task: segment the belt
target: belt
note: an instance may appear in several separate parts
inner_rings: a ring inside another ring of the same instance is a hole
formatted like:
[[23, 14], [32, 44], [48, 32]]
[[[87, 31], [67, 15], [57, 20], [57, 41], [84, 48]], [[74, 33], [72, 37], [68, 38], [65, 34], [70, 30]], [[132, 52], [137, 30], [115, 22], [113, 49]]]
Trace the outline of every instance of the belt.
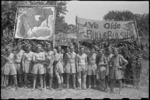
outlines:
[[91, 65], [97, 65], [95, 64], [88, 64]]
[[87, 64], [79, 64], [79, 66], [83, 66]]
[[16, 64], [20, 64], [22, 62], [15, 62]]
[[70, 63], [76, 63], [74, 62], [67, 62]]

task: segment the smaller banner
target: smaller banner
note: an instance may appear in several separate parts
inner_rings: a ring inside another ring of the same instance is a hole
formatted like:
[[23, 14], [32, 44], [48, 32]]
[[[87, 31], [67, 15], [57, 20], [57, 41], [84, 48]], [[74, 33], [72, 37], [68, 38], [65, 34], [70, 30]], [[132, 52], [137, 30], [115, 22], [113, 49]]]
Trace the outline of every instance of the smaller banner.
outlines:
[[79, 41], [82, 40], [103, 40], [118, 39], [129, 40], [137, 38], [137, 34], [135, 28], [134, 21], [102, 21], [92, 20], [81, 18], [77, 18], [78, 33], [78, 37]]

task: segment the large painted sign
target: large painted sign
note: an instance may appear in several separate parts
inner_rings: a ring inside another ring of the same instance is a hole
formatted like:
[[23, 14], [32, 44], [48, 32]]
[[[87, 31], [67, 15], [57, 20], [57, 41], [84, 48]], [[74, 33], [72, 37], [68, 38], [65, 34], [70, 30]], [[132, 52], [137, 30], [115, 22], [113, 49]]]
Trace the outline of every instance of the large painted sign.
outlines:
[[20, 6], [18, 7], [17, 18], [17, 22], [15, 34], [15, 38], [31, 39], [46, 40], [52, 40], [53, 38], [54, 33], [55, 17], [55, 7], [45, 6]]
[[81, 40], [101, 40], [118, 39], [133, 39], [137, 38], [137, 34], [135, 28], [134, 21], [104, 21], [90, 20], [82, 18], [77, 18], [78, 34], [78, 39]]

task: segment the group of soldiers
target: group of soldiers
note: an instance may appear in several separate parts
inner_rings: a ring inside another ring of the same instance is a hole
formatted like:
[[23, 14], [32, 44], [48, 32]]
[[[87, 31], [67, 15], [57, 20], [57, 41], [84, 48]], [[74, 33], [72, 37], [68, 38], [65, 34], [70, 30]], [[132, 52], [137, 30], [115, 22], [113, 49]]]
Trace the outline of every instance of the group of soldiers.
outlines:
[[[31, 45], [27, 45], [24, 51], [21, 46], [18, 46], [16, 51], [14, 52], [9, 47], [7, 50], [7, 55], [3, 56], [2, 57], [6, 59], [7, 62], [3, 65], [2, 70], [2, 83], [6, 88], [8, 85], [8, 79], [11, 75], [12, 83], [13, 81], [12, 89], [15, 90], [20, 84], [20, 86], [24, 86], [25, 88], [29, 88], [27, 83], [29, 80], [28, 75], [32, 73], [33, 79], [32, 77], [33, 82], [32, 89], [33, 91], [36, 87], [37, 81], [37, 77], [39, 77], [40, 81], [40, 89], [43, 90], [47, 90], [48, 87], [52, 91], [53, 89], [53, 79], [56, 74], [57, 79], [58, 89], [62, 90], [64, 88], [64, 84], [67, 89], [71, 87], [70, 85], [70, 81], [72, 81], [73, 86], [71, 86], [75, 89], [81, 89], [85, 90], [88, 88], [98, 88], [103, 91], [107, 91], [114, 92], [115, 80], [119, 81], [119, 90], [123, 89], [122, 88], [122, 85], [123, 71], [128, 63], [128, 62], [122, 55], [118, 53], [118, 48], [113, 48], [113, 49], [109, 46], [105, 49], [100, 49], [96, 51], [94, 46], [90, 46], [89, 50], [85, 50], [85, 48], [81, 46], [79, 49], [78, 53], [74, 51], [74, 46], [71, 46], [66, 49], [66, 53], [60, 46], [54, 48], [49, 44], [46, 49], [44, 51], [41, 45], [37, 45], [36, 51], [34, 53], [31, 49]], [[46, 78], [46, 75], [49, 75], [49, 79]], [[65, 78], [63, 74], [67, 74]], [[49, 84], [47, 87], [47, 80]], [[66, 83], [64, 83], [64, 80], [66, 80]], [[72, 80], [70, 80], [70, 77], [71, 77]]]

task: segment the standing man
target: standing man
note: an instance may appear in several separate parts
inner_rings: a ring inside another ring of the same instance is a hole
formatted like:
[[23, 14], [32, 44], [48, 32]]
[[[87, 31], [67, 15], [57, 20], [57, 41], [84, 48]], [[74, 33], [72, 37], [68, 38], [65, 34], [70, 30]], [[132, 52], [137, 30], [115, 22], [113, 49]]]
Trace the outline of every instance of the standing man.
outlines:
[[33, 86], [33, 91], [35, 89], [37, 76], [39, 73], [40, 78], [41, 90], [43, 90], [43, 81], [44, 67], [45, 56], [44, 52], [40, 51], [42, 50], [41, 45], [37, 45], [37, 50], [35, 54], [34, 52], [33, 58], [34, 64], [32, 72], [33, 72], [33, 81], [34, 79]]
[[109, 72], [110, 71], [109, 73], [111, 85], [110, 83], [110, 91], [113, 92], [115, 91], [113, 91], [114, 87], [114, 84], [115, 80], [119, 81], [120, 86], [119, 89], [119, 94], [122, 88], [122, 80], [123, 76], [122, 73], [122, 69], [126, 68], [125, 67], [128, 63], [128, 62], [123, 56], [118, 53], [118, 48], [114, 48], [114, 54], [112, 58], [111, 57], [109, 64], [111, 65], [110, 68]]
[[76, 63], [77, 67], [77, 71], [78, 83], [78, 89], [82, 89], [81, 88], [85, 90], [86, 88], [86, 81], [87, 67], [87, 56], [84, 52], [84, 48], [82, 47], [80, 47], [80, 50], [78, 55], [77, 56], [77, 63], [76, 61], [77, 65]]
[[17, 48], [17, 49], [15, 53], [15, 64], [17, 72], [18, 82], [18, 86], [20, 82], [20, 86], [24, 85], [23, 84], [22, 80], [23, 82], [23, 72], [22, 59], [24, 52], [22, 49], [23, 48], [19, 45]]
[[[52, 86], [53, 80], [53, 67], [54, 57], [54, 53], [52, 49], [52, 46], [50, 45], [48, 45], [47, 50], [46, 54], [45, 52], [46, 60], [46, 66], [47, 66], [45, 70], [46, 70], [46, 73], [47, 71], [50, 77], [49, 82], [49, 89], [52, 90], [53, 90]], [[45, 84], [44, 84], [46, 88], [46, 78], [45, 80]]]
[[63, 87], [63, 75], [64, 71], [63, 64], [63, 54], [59, 51], [61, 51], [61, 47], [58, 47], [58, 53], [56, 48], [55, 50], [54, 48], [54, 63], [55, 69], [55, 73], [57, 77], [59, 88], [61, 91]]
[[106, 57], [105, 57], [102, 49], [99, 50], [98, 61], [98, 65], [97, 63], [98, 67], [98, 71], [97, 69], [98, 73], [99, 79], [98, 78], [100, 85], [101, 83], [102, 87], [100, 87], [103, 92], [105, 89], [105, 82], [106, 70], [107, 60], [106, 62]]
[[[106, 54], [105, 55], [107, 62], [108, 63], [113, 55], [112, 52], [112, 50], [110, 46], [109, 45], [106, 49]], [[109, 76], [108, 78], [109, 73], [109, 69], [110, 65], [107, 65], [106, 68], [106, 75], [105, 80], [106, 90], [108, 90], [109, 80]]]
[[14, 84], [16, 88], [14, 89], [17, 89], [17, 72], [15, 67], [14, 58], [14, 54], [13, 54], [11, 49], [9, 47], [7, 50], [7, 55], [5, 56], [1, 56], [5, 58], [7, 62], [5, 64], [3, 69], [4, 75], [4, 86], [7, 86], [8, 85], [9, 75], [13, 76]]
[[65, 67], [67, 75], [67, 90], [69, 87], [69, 80], [70, 74], [72, 74], [73, 84], [73, 88], [76, 89], [76, 84], [75, 86], [76, 80], [75, 82], [76, 76], [75, 78], [76, 70], [76, 63], [75, 65], [76, 59], [76, 53], [74, 52], [74, 48], [72, 45], [70, 48], [70, 53], [69, 51], [66, 55], [66, 59], [65, 57], [66, 63], [65, 61], [66, 64], [65, 65], [66, 69]]
[[89, 88], [91, 88], [92, 82], [91, 80], [93, 79], [94, 88], [96, 88], [96, 69], [97, 71], [96, 59], [97, 57], [95, 56], [97, 56], [95, 52], [94, 53], [94, 49], [95, 48], [91, 47], [90, 54], [89, 52], [87, 59], [88, 57], [88, 66], [87, 75], [89, 76], [89, 80], [88, 78], [89, 82], [88, 80]]
[[32, 47], [28, 46], [26, 48], [25, 54], [24, 52], [22, 61], [23, 67], [23, 71], [25, 75], [24, 77], [25, 85], [25, 89], [27, 87], [28, 77], [29, 73], [31, 72], [31, 68], [32, 66], [31, 65], [33, 57], [33, 51], [32, 53], [31, 48]]

